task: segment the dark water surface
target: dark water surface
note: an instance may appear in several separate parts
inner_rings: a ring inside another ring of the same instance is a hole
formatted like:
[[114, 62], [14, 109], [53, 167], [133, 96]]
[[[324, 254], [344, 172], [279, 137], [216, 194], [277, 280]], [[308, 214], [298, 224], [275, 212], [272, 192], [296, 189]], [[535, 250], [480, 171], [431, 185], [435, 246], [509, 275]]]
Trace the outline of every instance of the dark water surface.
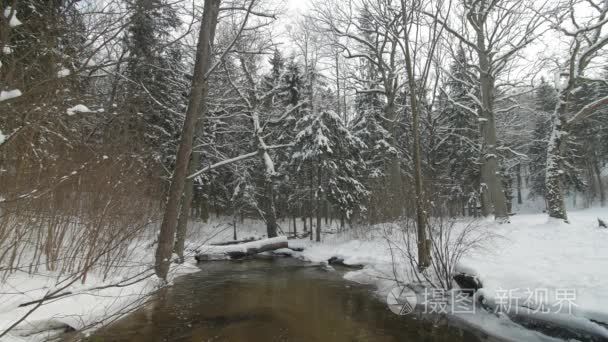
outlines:
[[371, 293], [371, 288], [357, 285], [342, 279], [342, 272], [331, 272], [288, 258], [242, 260], [201, 263], [201, 272], [184, 276], [177, 279], [174, 285], [158, 295], [150, 305], [97, 332], [89, 341], [265, 341], [427, 341], [472, 342], [480, 340], [473, 333], [454, 327], [406, 316], [398, 316], [389, 311], [385, 304]]

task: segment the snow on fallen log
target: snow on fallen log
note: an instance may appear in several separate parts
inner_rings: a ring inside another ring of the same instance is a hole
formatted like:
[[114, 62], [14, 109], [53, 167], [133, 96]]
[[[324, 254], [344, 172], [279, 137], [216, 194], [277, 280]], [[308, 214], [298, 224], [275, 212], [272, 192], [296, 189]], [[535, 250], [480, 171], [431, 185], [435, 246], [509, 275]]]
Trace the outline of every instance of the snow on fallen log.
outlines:
[[252, 237], [244, 239], [240, 240], [228, 241], [222, 242], [212, 243], [209, 245], [216, 246], [223, 246], [241, 244], [259, 240], [261, 239], [256, 239]]
[[233, 245], [215, 246], [217, 245], [207, 245], [200, 248], [201, 252], [196, 255], [195, 258], [198, 262], [212, 260], [237, 259], [257, 254], [262, 252], [275, 250], [283, 248], [288, 248], [288, 241], [286, 236], [265, 239]]

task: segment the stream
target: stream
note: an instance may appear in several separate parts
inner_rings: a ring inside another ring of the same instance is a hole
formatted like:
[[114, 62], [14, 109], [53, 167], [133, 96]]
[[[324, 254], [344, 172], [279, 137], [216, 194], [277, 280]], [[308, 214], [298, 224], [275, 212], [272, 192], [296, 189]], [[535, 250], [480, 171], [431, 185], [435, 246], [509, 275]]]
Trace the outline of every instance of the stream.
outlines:
[[389, 311], [385, 303], [375, 296], [372, 288], [348, 282], [342, 278], [345, 268], [331, 271], [290, 258], [256, 258], [251, 260], [206, 262], [200, 264], [201, 271], [178, 278], [173, 286], [156, 295], [151, 304], [96, 332], [87, 339], [93, 341], [264, 341], [421, 341], [471, 342], [484, 340], [475, 333], [443, 322], [439, 323], [410, 316], [398, 316]]

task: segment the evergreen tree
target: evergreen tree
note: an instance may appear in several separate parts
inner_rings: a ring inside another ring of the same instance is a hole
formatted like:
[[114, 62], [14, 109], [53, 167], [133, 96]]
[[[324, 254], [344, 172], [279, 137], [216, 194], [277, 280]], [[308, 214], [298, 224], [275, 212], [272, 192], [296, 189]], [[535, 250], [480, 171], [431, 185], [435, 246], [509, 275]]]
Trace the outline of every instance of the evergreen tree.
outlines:
[[557, 104], [557, 93], [555, 89], [542, 78], [540, 83], [535, 92], [535, 102], [534, 104], [536, 112], [535, 125], [530, 146], [528, 152], [528, 156], [530, 160], [529, 167], [530, 196], [544, 196], [545, 190], [546, 159], [547, 157], [547, 143], [549, 138], [551, 113], [554, 111]]
[[444, 191], [448, 203], [458, 203], [461, 212], [465, 206], [476, 206], [479, 200], [480, 175], [478, 161], [480, 148], [479, 144], [480, 140], [479, 125], [474, 102], [470, 95], [476, 89], [471, 89], [471, 84], [474, 84], [467, 66], [468, 62], [464, 49], [459, 49], [455, 59], [450, 67], [450, 77], [440, 101], [442, 110], [440, 123], [442, 127], [443, 139], [439, 144], [440, 148], [440, 163], [446, 172], [447, 186]]
[[181, 58], [181, 52], [178, 47], [168, 44], [172, 33], [181, 23], [174, 8], [165, 0], [129, 0], [128, 7], [132, 14], [130, 20], [129, 33], [125, 42], [125, 47], [128, 53], [128, 60], [125, 72], [126, 76], [130, 81], [125, 85], [123, 100], [128, 115], [129, 129], [128, 135], [154, 158], [171, 166], [177, 138], [181, 125], [181, 114], [185, 108], [188, 82], [185, 78]]
[[368, 192], [360, 180], [364, 168], [364, 164], [359, 151], [365, 149], [366, 145], [359, 138], [355, 136], [345, 127], [341, 118], [334, 111], [328, 110], [313, 114], [307, 114], [298, 121], [296, 127], [297, 133], [292, 151], [292, 165], [296, 171], [302, 172], [307, 165], [312, 165], [316, 180], [314, 192], [314, 197], [317, 201], [327, 199], [341, 214], [343, 218], [349, 218], [357, 210], [363, 210], [361, 204]]

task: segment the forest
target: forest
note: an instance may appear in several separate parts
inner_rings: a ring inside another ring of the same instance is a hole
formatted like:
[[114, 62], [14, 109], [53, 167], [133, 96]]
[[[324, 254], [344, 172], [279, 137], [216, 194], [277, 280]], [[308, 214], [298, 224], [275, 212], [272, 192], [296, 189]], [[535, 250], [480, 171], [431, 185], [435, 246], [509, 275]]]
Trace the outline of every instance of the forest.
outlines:
[[[0, 341], [38, 340], [46, 304], [81, 292], [128, 288], [137, 283], [140, 295], [170, 286], [180, 269], [190, 265], [203, 246], [226, 241], [242, 242], [256, 226], [254, 238], [277, 242], [308, 261], [322, 261], [320, 256], [339, 257], [346, 263], [365, 247], [350, 247], [353, 241], [377, 241], [372, 249], [392, 260], [388, 278], [401, 282], [451, 290], [465, 258], [493, 239], [510, 238], [514, 258], [529, 267], [549, 254], [545, 272], [561, 274], [552, 286], [585, 289], [578, 318], [588, 319], [600, 341], [608, 336], [608, 284], [603, 276], [608, 252], [597, 243], [606, 240], [608, 173], [608, 1], [604, 0], [118, 0], [1, 0], [0, 17], [0, 307]], [[584, 285], [582, 270], [566, 275], [555, 266], [588, 261], [592, 281]], [[111, 308], [105, 307], [102, 314], [69, 327], [80, 330], [106, 325]], [[494, 277], [477, 274], [494, 287]], [[147, 299], [127, 304], [132, 311]]]

